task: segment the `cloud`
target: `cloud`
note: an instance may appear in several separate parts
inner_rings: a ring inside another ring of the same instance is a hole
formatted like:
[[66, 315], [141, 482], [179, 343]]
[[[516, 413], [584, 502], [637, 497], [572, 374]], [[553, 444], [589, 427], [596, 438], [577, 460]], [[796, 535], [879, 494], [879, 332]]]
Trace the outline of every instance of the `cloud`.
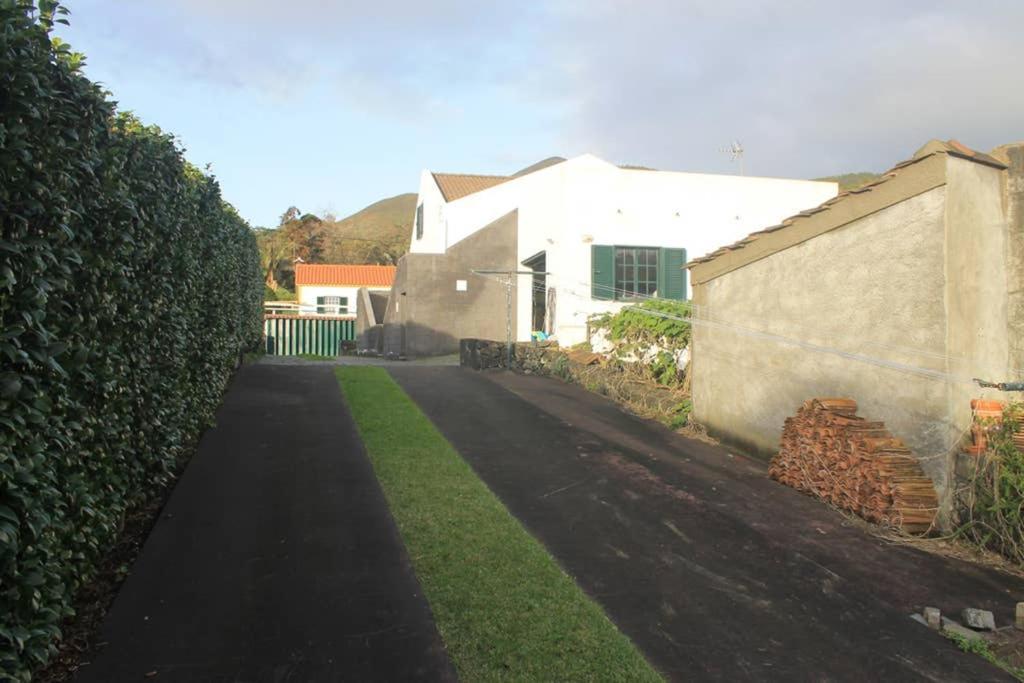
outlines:
[[[152, 70], [302, 105], [312, 92], [329, 93], [342, 106], [449, 134], [442, 124], [456, 118], [482, 126], [501, 108], [520, 130], [560, 147], [539, 154], [591, 152], [613, 161], [682, 170], [734, 171], [722, 149], [736, 138], [744, 142], [748, 173], [802, 177], [865, 169], [880, 170], [905, 157], [931, 137], [954, 137], [982, 149], [1023, 136], [1024, 90], [1016, 86], [1024, 45], [1016, 34], [1024, 23], [1024, 4], [990, 0], [924, 0], [823, 3], [816, 0], [779, 0], [769, 3], [728, 0], [555, 0], [544, 3], [468, 3], [461, 0], [390, 0], [329, 2], [325, 0], [166, 0], [161, 4], [117, 0], [107, 32], [127, 63], [148, 64]], [[512, 131], [495, 127], [494, 146], [507, 148], [521, 145]]]
[[737, 137], [745, 143], [749, 170], [755, 173], [803, 176], [864, 168], [881, 169], [905, 157], [931, 137], [955, 137], [984, 148], [1021, 136], [1020, 121], [1024, 120], [1024, 91], [1014, 85], [1024, 54], [1024, 43], [1016, 34], [1024, 22], [1024, 4], [991, 2], [869, 2], [837, 4], [812, 2], [741, 3], [721, 1], [564, 4], [563, 20], [574, 26], [558, 49], [560, 89], [573, 94], [573, 114], [565, 133], [573, 149], [589, 149], [617, 161], [644, 162], [665, 168], [729, 170], [728, 161], [720, 149]]
[[427, 3], [404, 0], [379, 0], [372, 2], [329, 2], [321, 0], [294, 0], [288, 3], [266, 0], [170, 0], [159, 5], [117, 0], [117, 22], [108, 29], [112, 38], [123, 45], [125, 59], [133, 55], [186, 77], [232, 88], [248, 88], [276, 98], [302, 98], [310, 88], [330, 88], [354, 106], [395, 113], [435, 111], [454, 93], [515, 77], [531, 64], [530, 27], [544, 10], [526, 10], [507, 4], [466, 3], [455, 0], [439, 0]]

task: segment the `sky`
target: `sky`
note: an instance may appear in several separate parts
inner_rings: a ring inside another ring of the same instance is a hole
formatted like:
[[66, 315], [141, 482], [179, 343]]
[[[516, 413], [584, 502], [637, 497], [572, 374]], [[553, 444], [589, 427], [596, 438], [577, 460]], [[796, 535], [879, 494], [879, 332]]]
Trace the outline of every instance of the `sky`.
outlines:
[[886, 170], [932, 138], [957, 139], [981, 151], [1024, 138], [1024, 88], [1020, 87], [1020, 64], [1024, 63], [1024, 2], [1013, 0], [859, 0], [855, 3], [826, 0], [553, 0], [549, 2], [357, 0], [67, 0], [72, 25], [57, 33], [87, 57], [86, 75], [105, 86], [121, 107], [177, 136], [192, 163], [211, 166], [225, 196], [253, 226], [274, 226], [287, 208], [342, 217], [384, 197], [417, 190], [421, 170], [505, 175], [546, 157], [592, 153], [614, 163], [690, 172], [739, 173], [726, 150], [735, 139], [742, 143], [747, 175], [810, 178], [848, 172]]

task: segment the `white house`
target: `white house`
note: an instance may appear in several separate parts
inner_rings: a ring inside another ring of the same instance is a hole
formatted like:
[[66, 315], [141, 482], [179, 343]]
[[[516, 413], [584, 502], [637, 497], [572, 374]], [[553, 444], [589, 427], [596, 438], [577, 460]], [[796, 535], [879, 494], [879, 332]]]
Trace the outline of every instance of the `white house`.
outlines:
[[[471, 298], [473, 287], [483, 287], [482, 276], [471, 273], [502, 262], [509, 270], [536, 270], [538, 275], [516, 275], [513, 329], [517, 340], [527, 341], [537, 329], [553, 334], [563, 346], [585, 341], [588, 316], [618, 308], [641, 297], [689, 298], [684, 267], [688, 256], [699, 256], [837, 195], [836, 183], [621, 168], [588, 154], [567, 160], [551, 159], [515, 176], [481, 176], [422, 172], [408, 258], [458, 253], [457, 263], [429, 267], [438, 277], [403, 278], [401, 262], [402, 296], [390, 320], [406, 326], [413, 315], [418, 326], [430, 325], [430, 310], [412, 311], [414, 292], [423, 288], [440, 288], [452, 306], [457, 297]], [[515, 212], [515, 226], [509, 230], [513, 253], [505, 260], [493, 254], [473, 260], [482, 246], [463, 247], [467, 240]], [[503, 306], [490, 312], [506, 326]], [[454, 328], [451, 337], [473, 335]]]
[[358, 304], [357, 292], [361, 288], [380, 291], [388, 291], [391, 287], [396, 270], [394, 266], [327, 264], [309, 264], [300, 262], [295, 264], [295, 286], [300, 315], [321, 315], [355, 317]]

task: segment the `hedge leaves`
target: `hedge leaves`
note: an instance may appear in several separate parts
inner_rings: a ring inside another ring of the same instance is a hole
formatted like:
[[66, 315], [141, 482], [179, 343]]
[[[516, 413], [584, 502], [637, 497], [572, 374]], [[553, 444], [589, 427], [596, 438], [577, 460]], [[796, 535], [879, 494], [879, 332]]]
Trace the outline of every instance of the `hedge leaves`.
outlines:
[[245, 222], [221, 198], [217, 183], [186, 163], [172, 137], [117, 112], [102, 90], [79, 72], [80, 59], [50, 33], [66, 12], [53, 0], [0, 0], [0, 475], [0, 679], [26, 680], [52, 653], [62, 619], [70, 614], [73, 597], [119, 532], [126, 509], [142, 501], [168, 479], [212, 417], [241, 350], [258, 343], [263, 285], [254, 237]]

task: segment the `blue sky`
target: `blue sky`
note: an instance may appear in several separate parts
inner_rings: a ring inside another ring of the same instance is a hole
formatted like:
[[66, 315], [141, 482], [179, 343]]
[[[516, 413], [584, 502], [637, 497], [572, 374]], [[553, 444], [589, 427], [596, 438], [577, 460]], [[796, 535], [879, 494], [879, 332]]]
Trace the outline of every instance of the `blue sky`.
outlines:
[[1024, 138], [1024, 90], [1018, 86], [1024, 46], [1016, 34], [1024, 24], [1024, 3], [996, 0], [822, 2], [818, 0], [779, 0], [769, 3], [722, 0], [559, 0], [543, 3], [276, 0], [70, 0], [71, 26], [58, 33], [88, 58], [87, 74], [107, 87], [122, 107], [178, 136], [192, 162], [211, 165], [227, 197], [253, 225], [273, 225], [288, 206], [345, 216], [382, 197], [416, 191], [420, 170], [507, 174], [545, 157], [591, 152], [616, 163], [640, 164], [668, 170], [729, 173], [738, 170], [722, 150], [735, 138], [744, 143], [747, 174], [801, 178], [890, 167], [932, 137], [955, 138], [981, 149]]

